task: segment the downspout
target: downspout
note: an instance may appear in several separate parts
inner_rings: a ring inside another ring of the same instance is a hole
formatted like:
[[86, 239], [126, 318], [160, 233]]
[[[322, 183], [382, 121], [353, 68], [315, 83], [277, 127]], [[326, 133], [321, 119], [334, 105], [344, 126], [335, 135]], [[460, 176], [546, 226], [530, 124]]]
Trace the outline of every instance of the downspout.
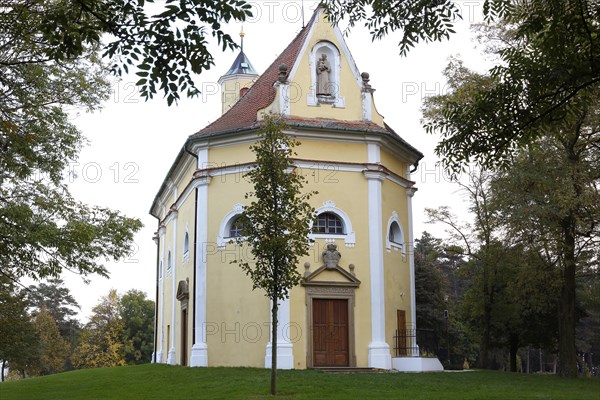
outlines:
[[[198, 188], [196, 188], [195, 191], [194, 222], [194, 240], [193, 247], [194, 251], [193, 262], [193, 296], [192, 329], [192, 345], [196, 344], [196, 278], [197, 246], [197, 236], [196, 232], [197, 222], [197, 216], [198, 194]], [[184, 145], [184, 150], [189, 154], [196, 159], [196, 165], [198, 160], [198, 156], [190, 151], [187, 147], [187, 141]]]
[[416, 161], [412, 166], [413, 168], [410, 169], [410, 174], [415, 173], [413, 172], [417, 171], [420, 159]]

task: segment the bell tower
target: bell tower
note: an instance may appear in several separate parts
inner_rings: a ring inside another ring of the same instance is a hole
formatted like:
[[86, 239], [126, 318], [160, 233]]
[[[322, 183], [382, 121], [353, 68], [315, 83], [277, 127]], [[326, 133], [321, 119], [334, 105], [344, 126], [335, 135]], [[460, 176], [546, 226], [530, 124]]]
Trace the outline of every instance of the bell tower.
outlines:
[[240, 33], [241, 42], [240, 51], [229, 70], [221, 77], [218, 82], [221, 86], [222, 100], [222, 114], [224, 114], [247, 92], [259, 75], [257, 73], [244, 52], [244, 40], [245, 34], [242, 29]]

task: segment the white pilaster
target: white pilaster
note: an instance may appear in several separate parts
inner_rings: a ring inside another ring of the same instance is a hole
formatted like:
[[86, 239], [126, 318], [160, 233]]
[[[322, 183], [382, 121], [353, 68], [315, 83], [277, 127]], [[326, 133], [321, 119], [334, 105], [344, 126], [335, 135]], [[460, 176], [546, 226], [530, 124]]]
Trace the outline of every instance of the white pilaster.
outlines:
[[177, 210], [172, 210], [173, 215], [172, 220], [173, 232], [171, 256], [172, 264], [171, 272], [172, 280], [172, 296], [171, 300], [172, 304], [172, 312], [170, 336], [171, 344], [168, 353], [167, 363], [171, 365], [176, 365], [176, 350], [175, 352], [176, 333], [178, 330], [176, 326], [177, 298], [176, 300], [177, 284], [177, 242]]
[[160, 317], [159, 316], [158, 331], [158, 345], [156, 351], [156, 363], [163, 363], [162, 357], [163, 353], [162, 349], [163, 343], [164, 319], [164, 310], [165, 306], [164, 299], [164, 283], [165, 279], [164, 272], [164, 250], [165, 242], [164, 238], [166, 229], [163, 224], [158, 229], [160, 251], [160, 255], [159, 268], [163, 269], [159, 273], [160, 278], [159, 281], [159, 296], [158, 300]]
[[[371, 341], [368, 347], [368, 366], [374, 368], [391, 369], [391, 358], [390, 349], [385, 337], [385, 293], [384, 288], [383, 247], [382, 204], [382, 182], [385, 178], [386, 174], [378, 169], [369, 169], [362, 172], [368, 180], [368, 201], [369, 235], [370, 282], [371, 302]], [[378, 144], [368, 144], [368, 160], [370, 164], [380, 162], [380, 150]]]
[[[208, 222], [208, 185], [210, 182], [210, 176], [203, 176], [198, 178], [195, 183], [198, 191], [198, 197], [196, 213], [197, 217], [196, 234], [196, 285], [195, 292], [196, 296], [194, 300], [195, 324], [194, 328], [195, 336], [195, 340], [191, 351], [190, 366], [195, 367], [204, 367], [208, 366], [208, 349], [206, 341], [206, 303], [207, 299], [206, 295], [207, 263]], [[207, 152], [204, 148], [199, 151], [198, 165], [199, 167], [208, 165]]]
[[[416, 323], [416, 307], [415, 284], [415, 275], [414, 252], [413, 220], [412, 215], [412, 199], [417, 189], [415, 188], [409, 188], [407, 191], [408, 213], [408, 245], [409, 257], [410, 279], [410, 288], [411, 296], [410, 294], [411, 308], [411, 327], [416, 331], [417, 328]], [[413, 354], [413, 356], [419, 356], [418, 345], [415, 340], [414, 348], [417, 354]]]
[[[288, 298], [284, 300], [279, 300], [278, 312], [277, 315], [278, 324], [277, 335], [277, 369], [294, 369], [293, 345], [290, 341], [289, 335], [290, 319], [290, 299]], [[272, 336], [270, 335], [270, 340], [266, 347], [265, 360], [265, 368], [271, 368], [272, 352]], [[272, 332], [273, 321], [271, 317], [269, 329], [270, 334]]]
[[378, 144], [374, 143], [369, 143], [367, 148], [368, 152], [368, 163], [373, 164], [380, 163], [380, 147]]

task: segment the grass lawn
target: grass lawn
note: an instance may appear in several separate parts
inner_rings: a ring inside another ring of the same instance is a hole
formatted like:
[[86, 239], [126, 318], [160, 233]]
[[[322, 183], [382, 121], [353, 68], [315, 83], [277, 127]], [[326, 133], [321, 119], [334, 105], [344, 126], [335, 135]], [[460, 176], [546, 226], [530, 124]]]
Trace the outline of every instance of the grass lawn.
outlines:
[[[279, 397], [283, 399], [379, 399], [442, 400], [446, 399], [475, 400], [501, 399], [508, 400], [543, 399], [600, 400], [600, 379], [583, 379], [569, 380], [551, 376], [516, 374], [491, 371], [476, 371], [445, 373], [406, 374], [398, 373], [372, 373], [328, 374], [313, 370], [295, 371], [280, 371], [278, 377]], [[269, 399], [270, 371], [263, 369], [239, 368], [191, 368], [161, 365], [144, 365], [105, 369], [83, 370], [43, 377], [0, 383], [0, 400], [27, 399], [43, 400], [140, 399], [228, 399]]]

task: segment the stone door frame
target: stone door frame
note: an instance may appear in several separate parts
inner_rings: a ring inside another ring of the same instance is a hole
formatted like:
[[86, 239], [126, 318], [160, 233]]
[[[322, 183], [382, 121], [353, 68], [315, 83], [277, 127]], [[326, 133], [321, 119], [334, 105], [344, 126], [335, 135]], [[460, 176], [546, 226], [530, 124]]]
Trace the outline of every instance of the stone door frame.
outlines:
[[307, 368], [314, 368], [313, 357], [313, 299], [342, 299], [347, 300], [348, 308], [348, 337], [349, 367], [356, 367], [355, 338], [355, 320], [354, 316], [355, 300], [355, 287], [350, 286], [332, 285], [320, 285], [316, 286], [305, 286], [306, 296], [307, 318], [307, 324], [310, 335], [307, 341]]

